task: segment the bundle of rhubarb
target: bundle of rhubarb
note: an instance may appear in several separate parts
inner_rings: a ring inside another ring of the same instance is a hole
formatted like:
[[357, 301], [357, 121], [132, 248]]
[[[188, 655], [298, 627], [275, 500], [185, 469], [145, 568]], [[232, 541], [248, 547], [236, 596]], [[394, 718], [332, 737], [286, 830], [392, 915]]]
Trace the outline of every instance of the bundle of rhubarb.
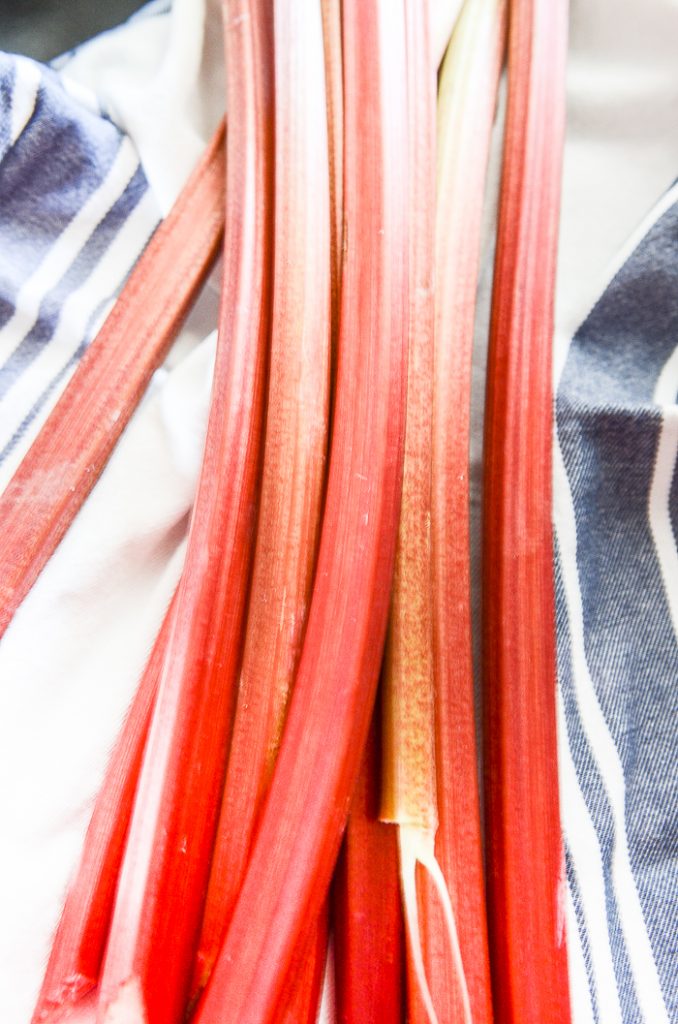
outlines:
[[[467, 0], [430, 6], [427, 0], [224, 0], [229, 116], [127, 282], [112, 312], [0, 500], [0, 627], [3, 631], [77, 514], [221, 250], [223, 255], [219, 336], [207, 436], [181, 579], [113, 753], [55, 935], [33, 1023], [88, 1019], [103, 1024], [266, 1024], [317, 1020], [332, 935], [335, 1011], [338, 1021], [562, 1023], [569, 1019], [556, 766], [554, 623], [550, 518], [551, 350], [563, 111], [566, 0]], [[473, 685], [468, 464], [472, 349], [486, 171], [507, 38], [508, 99], [488, 368], [483, 551], [487, 897], [484, 883]]]

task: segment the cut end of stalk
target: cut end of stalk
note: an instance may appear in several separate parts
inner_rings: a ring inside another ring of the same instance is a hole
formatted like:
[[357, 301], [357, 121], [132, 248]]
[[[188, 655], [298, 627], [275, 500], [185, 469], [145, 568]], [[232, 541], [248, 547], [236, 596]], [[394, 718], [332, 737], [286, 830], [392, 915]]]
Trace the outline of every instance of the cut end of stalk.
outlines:
[[463, 1024], [473, 1024], [467, 983], [461, 956], [455, 917], [446, 882], [435, 855], [435, 831], [412, 825], [399, 825], [398, 830], [398, 843], [404, 914], [415, 977], [419, 986], [422, 1000], [431, 1024], [439, 1024], [425, 972], [422, 944], [419, 925], [419, 916], [416, 883], [416, 868], [419, 863], [428, 874], [441, 902], [447, 928], [454, 969], [458, 979], [463, 1008]]
[[149, 1024], [140, 983], [137, 978], [131, 978], [119, 987], [117, 994], [107, 1005], [99, 1019], [99, 1024]]
[[78, 997], [51, 1007], [41, 1006], [36, 1014], [40, 1011], [45, 1015], [39, 1017], [34, 1016], [32, 1024], [39, 1020], [41, 1024], [93, 1024], [96, 1019], [96, 1006], [97, 994], [95, 986], [90, 982], [92, 986]]
[[39, 1000], [31, 1020], [31, 1024], [58, 1024], [69, 1020], [74, 1006], [82, 1001], [94, 988], [97, 981], [80, 973], [69, 977], [61, 984], [57, 990], [53, 990], [48, 994], [43, 994]]

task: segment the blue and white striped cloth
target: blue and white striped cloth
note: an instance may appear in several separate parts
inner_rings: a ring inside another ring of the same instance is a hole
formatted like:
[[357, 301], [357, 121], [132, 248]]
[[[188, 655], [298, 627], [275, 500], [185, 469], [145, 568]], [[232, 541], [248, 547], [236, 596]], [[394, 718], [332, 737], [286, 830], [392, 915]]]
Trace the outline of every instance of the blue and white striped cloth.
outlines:
[[[557, 390], [554, 465], [554, 505], [559, 679], [558, 696], [560, 785], [567, 873], [568, 940], [574, 1024], [678, 1024], [678, 473], [678, 186], [665, 193], [590, 302], [591, 273], [615, 251], [678, 167], [678, 144], [666, 144], [678, 97], [673, 38], [678, 39], [675, 0], [574, 1], [561, 267]], [[180, 341], [182, 356], [160, 372], [96, 488], [0, 644], [0, 1017], [4, 1024], [28, 1024], [67, 879], [75, 863], [111, 743], [178, 575], [200, 454], [209, 394], [213, 341], [202, 342], [215, 325], [216, 297], [208, 288]], [[197, 0], [158, 1], [150, 13], [50, 69], [23, 58], [0, 55], [0, 488], [6, 483], [103, 318], [171, 197], [210, 126], [205, 110], [218, 110], [222, 78], [214, 72], [215, 46], [217, 7]], [[169, 134], [155, 114], [169, 82], [182, 81], [183, 121]], [[635, 117], [628, 101], [618, 122], [620, 81], [626, 81], [632, 51], [639, 57], [632, 80], [644, 100]], [[648, 167], [618, 160], [642, 143]], [[157, 85], [148, 88], [150, 117], [140, 109], [146, 78]], [[570, 311], [584, 299], [591, 311], [574, 322]], [[160, 56], [161, 71], [155, 80], [145, 66]], [[615, 67], [611, 38], [620, 41]]]
[[678, 186], [660, 201], [643, 234], [573, 338], [557, 390], [554, 466], [561, 788], [570, 906], [570, 957], [586, 1019], [606, 1024], [641, 1021], [656, 1024], [678, 1020], [678, 554], [678, 405]]
[[0, 55], [0, 248], [2, 253], [0, 272], [0, 464], [35, 430], [30, 429], [56, 396], [100, 325], [124, 280], [158, 223], [159, 214], [132, 141], [96, 109], [83, 108], [81, 94], [74, 100], [56, 73], [25, 58]]

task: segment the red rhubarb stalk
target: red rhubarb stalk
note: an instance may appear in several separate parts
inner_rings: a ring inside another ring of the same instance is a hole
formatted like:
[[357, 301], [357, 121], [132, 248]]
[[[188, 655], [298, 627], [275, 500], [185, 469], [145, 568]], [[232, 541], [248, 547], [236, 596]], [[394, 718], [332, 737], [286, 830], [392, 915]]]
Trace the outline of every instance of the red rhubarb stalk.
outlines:
[[[485, 178], [504, 42], [505, 4], [500, 0], [468, 0], [457, 24], [442, 68], [438, 104], [437, 191], [435, 238], [436, 279], [432, 464], [433, 664], [435, 687], [435, 749], [438, 825], [434, 850], [447, 884], [455, 915], [468, 1002], [466, 1010], [476, 1024], [489, 1024], [492, 1019], [477, 776], [471, 636], [469, 459], [471, 364]], [[455, 1024], [464, 1017], [464, 992], [450, 950], [448, 930], [438, 893], [428, 878], [421, 877], [419, 905], [424, 967], [439, 1024]], [[428, 1021], [427, 1007], [414, 989], [408, 1004], [413, 1024]]]
[[397, 836], [395, 827], [379, 821], [380, 773], [381, 754], [378, 730], [373, 726], [369, 735], [347, 825], [333, 886], [336, 1013], [338, 1024], [350, 1024], [356, 1020], [365, 1024], [398, 1023], [402, 1018], [404, 987], [404, 937], [399, 885]]
[[70, 885], [51, 951], [39, 998], [32, 1019], [32, 1024], [57, 1024], [98, 982], [114, 901], [117, 882], [148, 730], [172, 623], [174, 600], [167, 613], [108, 765], [103, 783], [96, 800], [76, 874]]
[[570, 1019], [565, 931], [563, 856], [559, 815], [555, 699], [556, 678], [551, 501], [552, 397], [551, 373], [556, 259], [564, 127], [564, 76], [567, 34], [567, 0], [513, 0], [509, 36], [509, 92], [487, 380], [484, 501], [484, 650], [488, 905], [495, 1008], [498, 1019], [509, 1024], [563, 1024]]
[[267, 347], [272, 208], [272, 63], [270, 14], [266, 2], [234, 2], [227, 7], [225, 20], [230, 114], [227, 160], [226, 221], [222, 299], [214, 383], [204, 456], [190, 529], [185, 567], [179, 584], [176, 614], [144, 759], [120, 880], [100, 987], [99, 1022], [174, 1024], [183, 1018], [199, 929], [216, 827], [231, 720], [233, 690], [242, 651], [243, 624], [255, 520]]
[[246, 637], [226, 779], [194, 980], [195, 994], [204, 987], [219, 949], [241, 885], [259, 812], [269, 785], [305, 630], [319, 538], [327, 452], [330, 354], [330, 222], [328, 157], [322, 27], [319, 8], [315, 0], [274, 0], [274, 20], [276, 137], [275, 230], [272, 330], [264, 462], [255, 557], [249, 600]]
[[0, 638], [99, 477], [121, 433], [177, 335], [214, 262], [220, 246], [224, 222], [224, 127], [222, 123], [165, 221], [158, 228], [132, 272], [105, 323], [83, 357], [67, 387], [0, 498], [0, 528], [4, 539], [0, 552]]
[[323, 990], [328, 944], [328, 918], [327, 907], [324, 907], [318, 920], [312, 928], [310, 936], [300, 948], [302, 955], [295, 955], [287, 977], [286, 985], [280, 1000], [280, 1010], [276, 1019], [276, 1024], [316, 1024]]
[[400, 495], [406, 351], [406, 198], [402, 174], [407, 154], [401, 122], [389, 112], [404, 107], [404, 23], [402, 11], [385, 0], [346, 0], [343, 6], [345, 86], [345, 214], [346, 234], [335, 411], [327, 495], [315, 582], [301, 659], [271, 787], [263, 809], [244, 882], [215, 968], [196, 1013], [195, 1024], [218, 1024], [227, 1015], [239, 1024], [269, 1024], [274, 1020], [294, 951], [325, 899], [358, 770], [374, 698], [386, 625]]

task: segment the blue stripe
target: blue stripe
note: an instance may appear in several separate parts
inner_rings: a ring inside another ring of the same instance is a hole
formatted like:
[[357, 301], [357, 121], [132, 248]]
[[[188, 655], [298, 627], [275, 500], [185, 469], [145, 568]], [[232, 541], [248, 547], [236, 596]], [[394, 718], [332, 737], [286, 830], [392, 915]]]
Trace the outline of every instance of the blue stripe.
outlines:
[[27, 414], [23, 419], [8, 442], [0, 453], [0, 466], [20, 442], [28, 429], [43, 408], [46, 403], [63, 382], [68, 373], [79, 361], [86, 350], [88, 344], [82, 343], [76, 351], [43, 391]]
[[76, 352], [69, 357], [64, 365], [43, 390], [22, 420], [12, 436], [0, 453], [0, 465], [12, 452], [21, 441], [29, 428], [36, 418], [42, 411], [46, 403], [53, 397], [55, 392], [60, 388], [65, 378], [70, 371], [80, 360], [93, 340], [95, 328], [101, 319], [102, 313], [111, 300], [111, 295], [98, 304], [88, 321], [85, 333], [85, 339], [79, 346]]
[[63, 91], [57, 76], [43, 69], [43, 84], [39, 90], [34, 114], [25, 130], [0, 163], [0, 296], [0, 328], [6, 321], [14, 308], [19, 287], [36, 269], [64, 229], [99, 186], [110, 169], [123, 137], [112, 123], [85, 111]]
[[148, 186], [144, 173], [139, 167], [124, 192], [102, 220], [64, 277], [42, 303], [38, 320], [34, 327], [20, 343], [0, 370], [0, 400], [52, 337], [57, 326], [63, 305], [69, 295], [79, 287], [94, 270], [131, 213], [147, 190]]

